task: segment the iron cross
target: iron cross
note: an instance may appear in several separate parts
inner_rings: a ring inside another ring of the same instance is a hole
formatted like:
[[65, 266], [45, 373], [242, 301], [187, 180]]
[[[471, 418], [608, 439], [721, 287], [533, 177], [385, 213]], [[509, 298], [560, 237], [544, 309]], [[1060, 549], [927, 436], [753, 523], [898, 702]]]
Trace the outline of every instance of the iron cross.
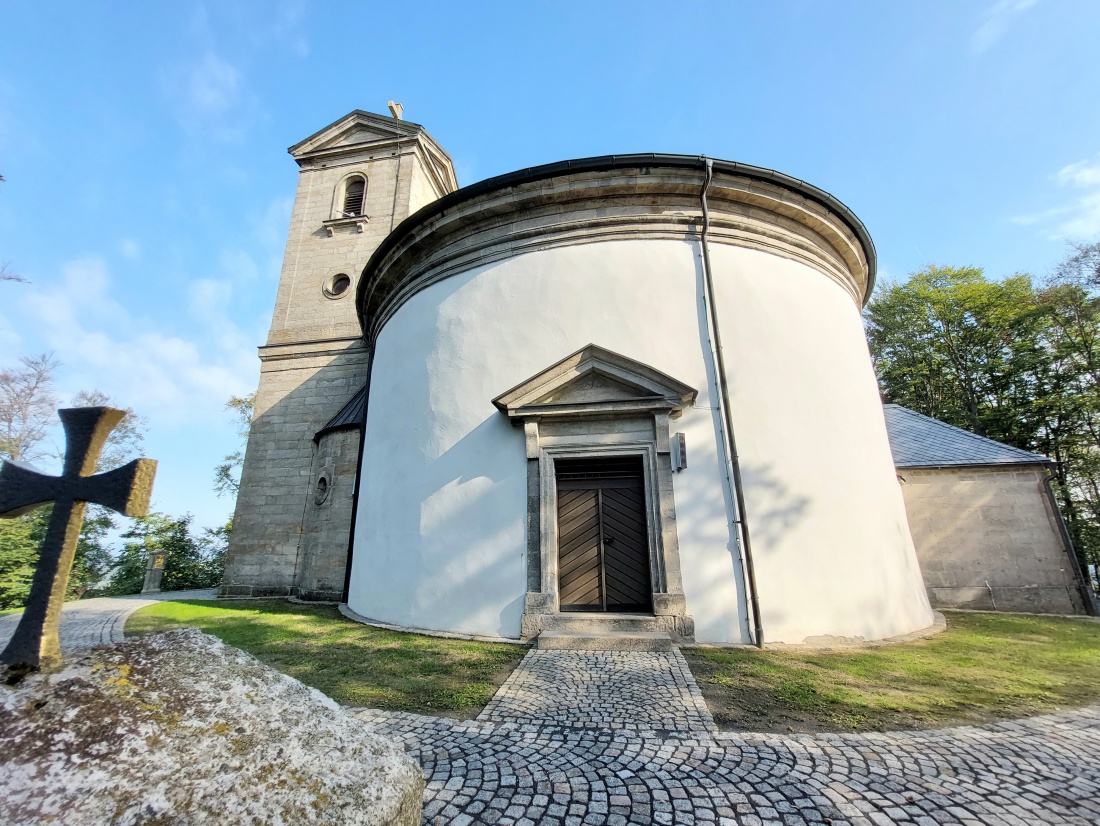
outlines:
[[7, 460], [0, 469], [0, 517], [14, 517], [50, 502], [54, 505], [25, 608], [15, 633], [0, 656], [0, 662], [13, 672], [55, 668], [62, 663], [58, 635], [59, 621], [86, 507], [89, 502], [107, 507], [130, 517], [147, 515], [157, 462], [147, 459], [137, 459], [118, 469], [94, 475], [95, 467], [109, 434], [125, 416], [125, 411], [104, 407], [87, 407], [58, 410], [67, 440], [62, 476], [48, 476]]

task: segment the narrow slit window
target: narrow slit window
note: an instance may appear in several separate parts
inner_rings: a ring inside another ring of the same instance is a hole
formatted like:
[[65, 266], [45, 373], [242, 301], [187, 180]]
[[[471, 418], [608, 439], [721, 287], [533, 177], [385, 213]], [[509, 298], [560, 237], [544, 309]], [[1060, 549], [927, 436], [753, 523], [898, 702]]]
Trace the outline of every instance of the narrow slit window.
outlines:
[[355, 178], [348, 181], [346, 185], [344, 198], [343, 211], [344, 217], [357, 217], [362, 215], [365, 187], [365, 180], [362, 178]]

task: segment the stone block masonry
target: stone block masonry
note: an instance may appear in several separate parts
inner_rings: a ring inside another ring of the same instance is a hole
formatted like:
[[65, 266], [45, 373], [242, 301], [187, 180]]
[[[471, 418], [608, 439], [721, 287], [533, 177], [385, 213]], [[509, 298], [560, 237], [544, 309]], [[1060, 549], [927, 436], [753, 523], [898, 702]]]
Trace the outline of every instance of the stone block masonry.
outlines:
[[[458, 187], [450, 160], [435, 141], [420, 126], [357, 110], [290, 149], [301, 169], [268, 342], [261, 350], [261, 374], [220, 595], [277, 596], [300, 594], [313, 599], [340, 599], [343, 589], [358, 448], [358, 432], [333, 434], [315, 441], [314, 437], [366, 382], [369, 358], [357, 317], [354, 297], [359, 276], [368, 259], [394, 226], [414, 211]], [[351, 180], [363, 181], [363, 202], [356, 215], [344, 212], [346, 187]], [[333, 488], [322, 502], [316, 501], [316, 487], [322, 474]]]
[[1042, 488], [1047, 484], [1043, 466], [1011, 465], [1002, 467], [973, 467], [930, 469], [905, 469], [899, 470], [909, 523], [932, 607], [1066, 614], [1086, 614], [1075, 572], [1075, 561], [1066, 552], [1057, 521]]
[[[364, 384], [369, 353], [360, 341], [351, 340], [327, 348], [283, 347], [265, 348], [260, 383], [235, 513], [233, 535], [220, 594], [259, 596], [297, 594], [298, 565], [305, 519], [316, 484], [313, 471], [319, 448], [312, 438]], [[334, 553], [345, 554], [350, 512], [338, 514], [348, 521], [342, 523], [343, 538], [331, 537]], [[340, 481], [347, 492], [350, 511], [350, 488], [355, 482], [353, 474]], [[344, 583], [334, 587], [337, 599]]]

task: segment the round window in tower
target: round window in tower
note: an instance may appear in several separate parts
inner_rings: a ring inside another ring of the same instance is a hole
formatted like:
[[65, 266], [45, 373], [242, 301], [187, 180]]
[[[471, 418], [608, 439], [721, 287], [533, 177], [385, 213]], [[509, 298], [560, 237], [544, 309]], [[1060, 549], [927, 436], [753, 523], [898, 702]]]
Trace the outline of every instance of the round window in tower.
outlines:
[[351, 278], [346, 274], [341, 273], [335, 275], [328, 279], [323, 288], [324, 294], [331, 299], [343, 298], [348, 292], [351, 285]]
[[315, 502], [317, 505], [321, 505], [327, 500], [329, 492], [329, 481], [326, 475], [322, 475], [318, 479], [315, 490]]

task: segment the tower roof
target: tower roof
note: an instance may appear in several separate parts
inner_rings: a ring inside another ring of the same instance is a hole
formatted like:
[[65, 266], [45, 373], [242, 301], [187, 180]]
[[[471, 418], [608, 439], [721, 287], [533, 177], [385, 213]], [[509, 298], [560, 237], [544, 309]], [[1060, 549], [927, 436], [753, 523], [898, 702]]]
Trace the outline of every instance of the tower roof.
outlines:
[[360, 110], [355, 110], [287, 149], [300, 165], [307, 158], [322, 157], [360, 150], [366, 147], [372, 148], [399, 141], [418, 140], [428, 147], [430, 154], [437, 156], [443, 161], [442, 166], [448, 168], [451, 190], [457, 188], [457, 181], [453, 175], [453, 165], [450, 157], [434, 138], [419, 124]]

